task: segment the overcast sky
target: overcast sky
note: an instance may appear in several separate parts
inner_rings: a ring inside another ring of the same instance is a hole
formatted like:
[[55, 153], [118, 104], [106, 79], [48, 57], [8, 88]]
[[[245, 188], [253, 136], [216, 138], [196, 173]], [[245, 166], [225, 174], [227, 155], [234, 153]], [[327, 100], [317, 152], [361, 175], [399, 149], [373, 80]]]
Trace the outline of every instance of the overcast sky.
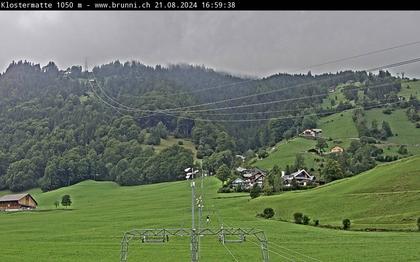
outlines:
[[[264, 76], [280, 72], [307, 72], [311, 65], [419, 40], [420, 12], [282, 12], [278, 11], [266, 12], [249, 11], [233, 12], [229, 11], [217, 12], [158, 12], [154, 11], [136, 12], [4, 12], [0, 13], [0, 71], [3, 73], [12, 60], [27, 60], [44, 65], [49, 61], [54, 61], [62, 69], [75, 65], [83, 65], [86, 56], [90, 66], [109, 62], [117, 59], [121, 61], [136, 60], [149, 65], [179, 63], [203, 64], [214, 69], [243, 75]], [[331, 72], [347, 69], [365, 69], [410, 59], [420, 57], [420, 44], [396, 50], [321, 67], [312, 68], [312, 73]], [[403, 71], [412, 76], [420, 76], [420, 63], [393, 68], [394, 73]]]

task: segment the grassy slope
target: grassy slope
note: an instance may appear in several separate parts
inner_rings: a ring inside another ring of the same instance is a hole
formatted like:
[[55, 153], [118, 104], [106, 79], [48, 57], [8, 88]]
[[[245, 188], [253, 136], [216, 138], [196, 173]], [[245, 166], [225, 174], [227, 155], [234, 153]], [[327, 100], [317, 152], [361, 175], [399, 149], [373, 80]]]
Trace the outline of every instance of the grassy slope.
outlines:
[[[400, 144], [407, 144], [409, 154], [414, 155], [420, 154], [420, 129], [415, 128], [415, 124], [409, 121], [404, 109], [399, 109], [395, 111], [390, 115], [383, 114], [381, 109], [366, 110], [366, 114], [369, 126], [372, 120], [377, 119], [379, 127], [384, 119], [390, 124], [392, 131], [399, 135], [391, 137], [381, 145], [377, 145], [384, 149], [385, 155], [398, 155], [397, 151]], [[296, 138], [286, 142], [280, 142], [266, 159], [257, 161], [254, 165], [261, 168], [270, 169], [276, 164], [283, 168], [288, 164], [294, 164], [295, 154], [305, 152], [304, 155], [309, 168], [313, 167], [317, 169], [314, 162], [315, 155], [306, 152], [315, 146], [315, 141], [301, 138]], [[343, 112], [324, 117], [319, 120], [319, 128], [323, 128], [323, 136], [327, 138], [332, 138], [334, 141], [328, 141], [329, 149], [337, 145], [346, 148], [350, 145], [351, 139], [359, 137], [352, 118], [352, 114], [353, 110], [348, 110]]]
[[[305, 162], [308, 168], [312, 168], [317, 169], [314, 159], [320, 157], [306, 151], [315, 147], [316, 141], [297, 137], [286, 142], [281, 142], [276, 145], [275, 150], [271, 151], [268, 157], [255, 163], [255, 166], [266, 169], [271, 169], [275, 164], [284, 169], [288, 165], [292, 165], [295, 160], [296, 153], [303, 153], [305, 158]], [[332, 138], [334, 141], [328, 141], [329, 149], [337, 145], [345, 148], [349, 146], [352, 137], [357, 139], [358, 135], [352, 119], [352, 111], [349, 110], [342, 113], [329, 116], [320, 119], [319, 123], [319, 127], [323, 129], [323, 136], [327, 138]]]
[[[398, 95], [399, 95], [409, 99], [410, 95], [417, 96], [415, 97], [420, 98], [420, 81], [407, 81], [402, 83], [402, 88]], [[410, 86], [410, 88], [407, 88], [407, 86]]]
[[[320, 106], [324, 109], [329, 109], [336, 108], [337, 106], [340, 102], [344, 102], [347, 100], [344, 95], [342, 91], [344, 88], [345, 87], [349, 85], [352, 86], [360, 87], [362, 84], [359, 82], [355, 82], [357, 83], [349, 84], [341, 84], [337, 86], [335, 91], [333, 92], [329, 92], [328, 96], [324, 99], [323, 98], [323, 102]], [[333, 106], [331, 106], [331, 100], [335, 100], [335, 105]], [[354, 105], [354, 102], [350, 102], [353, 103]]]
[[167, 148], [173, 145], [178, 144], [179, 141], [182, 141], [183, 145], [180, 145], [183, 147], [187, 149], [190, 149], [193, 153], [195, 157], [197, 149], [196, 151], [194, 144], [191, 141], [183, 139], [176, 138], [172, 136], [169, 136], [165, 139], [161, 139], [161, 141], [160, 145], [154, 146], [153, 146], [156, 151], [159, 152], [166, 148]]
[[289, 192], [271, 197], [264, 197], [252, 202], [255, 210], [261, 206], [271, 206], [277, 210], [280, 218], [291, 220], [294, 212], [303, 212], [314, 219], [318, 219], [324, 224], [331, 224], [340, 225], [343, 218], [349, 218], [355, 227], [400, 228], [414, 228], [415, 221], [420, 215], [418, 204], [420, 200], [420, 157], [416, 156], [396, 162], [379, 166], [374, 169], [351, 178], [340, 180], [312, 190]]
[[[323, 136], [328, 138], [332, 138], [333, 140], [332, 142], [328, 142], [330, 147], [331, 148], [337, 145], [345, 148], [349, 146], [352, 138], [357, 138], [358, 134], [357, 130], [352, 119], [352, 114], [353, 110], [348, 110], [341, 113], [334, 114], [320, 119], [319, 124], [320, 127], [323, 131]], [[342, 141], [342, 143], [336, 143], [333, 141]]]
[[[395, 135], [387, 140], [386, 143], [397, 144], [407, 144], [408, 146], [409, 153], [416, 154], [420, 154], [420, 129], [415, 128], [415, 124], [409, 121], [404, 109], [399, 109], [394, 111], [391, 115], [387, 115], [382, 113], [382, 109], [374, 109], [366, 111], [367, 118], [369, 125], [373, 119], [377, 119], [379, 126], [384, 120], [389, 123], [392, 130]], [[392, 146], [391, 144], [390, 150], [396, 151], [399, 147], [398, 145]], [[391, 148], [396, 147], [393, 149]]]
[[293, 165], [297, 153], [303, 153], [305, 159], [305, 163], [311, 168], [314, 164], [313, 158], [314, 160], [315, 155], [307, 152], [309, 148], [314, 148], [316, 141], [302, 138], [298, 137], [287, 141], [281, 142], [277, 144], [274, 150], [270, 152], [269, 156], [267, 158], [260, 160], [255, 163], [255, 166], [265, 169], [271, 169], [276, 163], [279, 167], [284, 169], [288, 165]]
[[[73, 186], [42, 194], [38, 190], [32, 191], [40, 204], [40, 212], [12, 213], [8, 214], [0, 213], [0, 231], [2, 235], [0, 239], [1, 261], [47, 261], [118, 261], [121, 236], [123, 232], [133, 228], [174, 227], [186, 227], [190, 225], [190, 187], [188, 182], [179, 182], [133, 187], [120, 187], [113, 183], [87, 181]], [[356, 214], [355, 205], [364, 210], [366, 202], [354, 202], [347, 206], [347, 202], [341, 202], [342, 194], [352, 192], [371, 192], [370, 188], [359, 188], [354, 184], [365, 176], [368, 181], [370, 175], [366, 174], [331, 186], [301, 193], [289, 193], [278, 196], [264, 197], [250, 201], [248, 196], [243, 194], [216, 194], [216, 189], [220, 186], [220, 182], [212, 177], [205, 181], [206, 194], [204, 215], [211, 215], [211, 227], [219, 227], [222, 223], [226, 226], [253, 227], [264, 229], [269, 240], [271, 261], [314, 261], [305, 256], [312, 257], [322, 261], [419, 261], [420, 255], [416, 250], [420, 242], [420, 233], [382, 233], [348, 232], [318, 228], [256, 218], [255, 214], [267, 206], [273, 206], [282, 217], [287, 209], [283, 205], [289, 206], [301, 205], [298, 210], [305, 211], [304, 205], [317, 195], [325, 196], [327, 208], [317, 201], [310, 201], [307, 208], [314, 212], [325, 210], [326, 216], [337, 217], [331, 208], [330, 202], [336, 198], [337, 213], [346, 210]], [[129, 261], [189, 261], [189, 245], [188, 238], [172, 238], [166, 245], [150, 244], [139, 246], [135, 244], [130, 245]], [[202, 261], [233, 261], [231, 257], [214, 236], [202, 239]], [[260, 261], [260, 252], [253, 238], [248, 238], [247, 243], [227, 245], [238, 261]], [[71, 210], [55, 210], [52, 203], [61, 196], [68, 193], [73, 197], [74, 203]], [[396, 212], [405, 212], [415, 204], [407, 200], [404, 207], [397, 202], [391, 206]], [[407, 194], [406, 198], [418, 202], [418, 195]], [[385, 180], [381, 190], [390, 191]], [[360, 194], [362, 200], [366, 197]], [[323, 224], [323, 218], [319, 216]], [[296, 200], [301, 195], [300, 200]]]

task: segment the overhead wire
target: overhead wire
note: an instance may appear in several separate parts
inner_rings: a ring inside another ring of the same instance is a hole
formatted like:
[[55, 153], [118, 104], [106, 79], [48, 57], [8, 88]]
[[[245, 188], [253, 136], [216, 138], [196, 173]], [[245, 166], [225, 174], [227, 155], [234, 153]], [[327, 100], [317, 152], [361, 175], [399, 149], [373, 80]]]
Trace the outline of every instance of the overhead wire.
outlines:
[[239, 260], [235, 257], [231, 251], [225, 244], [226, 243], [222, 243], [222, 244], [224, 247], [236, 262], [239, 262]]
[[[113, 105], [102, 98], [94, 89], [92, 82], [89, 80], [92, 90], [97, 98], [101, 100], [105, 104], [111, 107], [116, 110], [119, 114], [123, 114], [119, 110], [151, 113], [151, 115], [143, 116], [138, 118], [146, 118], [159, 113], [174, 117], [186, 119], [194, 120], [194, 118], [182, 116], [174, 116], [173, 114], [176, 110], [201, 106], [220, 103], [253, 97], [255, 96], [271, 94], [274, 92], [278, 92], [284, 90], [284, 88], [256, 94], [234, 98], [226, 99], [220, 101], [216, 101], [202, 104], [185, 107], [171, 108], [167, 109], [153, 110], [133, 108], [125, 105], [119, 102], [114, 98], [110, 96], [103, 90], [98, 83], [98, 86], [102, 93], [111, 101], [117, 104], [118, 106]], [[229, 107], [215, 108], [203, 110], [203, 109], [200, 110], [180, 111], [184, 113], [217, 111], [230, 109], [237, 108], [242, 108], [260, 105], [264, 105], [277, 103], [287, 101], [293, 101], [292, 98], [282, 100], [272, 101], [261, 103], [257, 103], [249, 105], [241, 105], [234, 107]], [[418, 62], [420, 62], [420, 58], [415, 58], [417, 59], [413, 59], [374, 68], [365, 71], [371, 71], [398, 66]], [[249, 122], [250, 121], [263, 121], [268, 119], [244, 119], [243, 121]], [[224, 122], [226, 121], [231, 122], [236, 122], [236, 120], [217, 120], [215, 121]], [[216, 120], [202, 119], [197, 119], [197, 121], [214, 121]], [[327, 94], [319, 94], [321, 95], [309, 96], [305, 98], [312, 98], [316, 96], [323, 96]], [[93, 71], [92, 73], [97, 84], [96, 78]], [[295, 98], [296, 100], [301, 99], [306, 99], [301, 97], [299, 98]], [[325, 79], [325, 80], [331, 81], [331, 79]], [[303, 83], [307, 85], [310, 83]], [[285, 87], [288, 88], [293, 88], [291, 87]], [[172, 113], [167, 113], [169, 111]]]
[[[184, 112], [200, 112], [217, 111], [231, 109], [236, 108], [240, 108], [253, 107], [251, 106], [270, 104], [278, 103], [286, 101], [294, 101], [293, 99], [299, 100], [300, 99], [310, 98], [323, 96], [327, 94], [321, 94], [319, 95], [296, 98], [285, 99], [279, 100], [260, 103], [257, 103], [248, 105], [244, 105], [225, 107], [219, 108], [205, 109], [189, 111], [181, 111]], [[118, 109], [127, 111], [144, 112], [152, 112], [165, 114], [170, 116], [174, 115], [164, 111], [172, 110], [174, 109], [156, 110], [146, 110], [134, 108], [129, 107], [120, 103], [114, 99], [108, 96], [107, 97], [115, 103], [116, 103], [120, 106], [124, 107], [123, 109], [112, 105], [99, 97], [98, 98], [103, 101], [109, 106], [112, 106]], [[411, 60], [410, 64], [414, 61], [419, 63], [420, 59], [417, 60]], [[388, 83], [379, 85], [377, 86], [385, 86], [390, 84]], [[98, 87], [103, 91], [101, 92], [105, 93], [99, 84]], [[178, 116], [173, 116], [175, 117], [181, 118], [183, 117]], [[90, 83], [93, 89], [93, 87], [91, 81]], [[371, 89], [375, 86], [370, 86]], [[96, 92], [94, 93], [98, 96]], [[148, 117], [150, 116], [146, 116], [144, 117]], [[401, 64], [401, 61], [400, 63], [397, 64]], [[278, 90], [273, 90], [276, 91]], [[261, 94], [256, 94], [259, 95]]]
[[[278, 92], [284, 90], [283, 88], [278, 90], [273, 90], [268, 92], [256, 94], [235, 98], [226, 99], [218, 101], [183, 107], [174, 108], [168, 109], [162, 109], [165, 111], [172, 111], [182, 109], [184, 109], [213, 104], [223, 103], [236, 100], [243, 99], [266, 94], [270, 94], [274, 92]], [[407, 46], [420, 44], [420, 41], [412, 42], [382, 49], [350, 57], [343, 58], [340, 60], [347, 60], [353, 58], [361, 57], [373, 54], [373, 53], [382, 52], [389, 50], [405, 47]], [[412, 59], [391, 64], [370, 69], [364, 70], [368, 72], [380, 70], [381, 69], [390, 68], [407, 64], [418, 62], [420, 61], [420, 57], [415, 59]], [[210, 90], [218, 88], [231, 86], [236, 84], [249, 82], [259, 80], [261, 79], [249, 79], [251, 80], [240, 81], [235, 83], [231, 83], [226, 85], [220, 85], [213, 88], [201, 89], [204, 90]], [[193, 93], [199, 90], [195, 90], [188, 92], [184, 92], [184, 94]], [[117, 101], [114, 101], [122, 105], [120, 106], [127, 107]], [[327, 64], [335, 61], [330, 61], [322, 64]], [[308, 85], [311, 83], [304, 83], [304, 85]], [[94, 74], [93, 70], [92, 72], [93, 76]], [[109, 100], [111, 98], [108, 96]], [[103, 94], [106, 95], [106, 93]]]
[[[416, 45], [420, 44], [420, 41], [412, 41], [414, 42], [410, 42], [398, 45], [380, 49], [371, 51], [364, 53], [352, 56], [342, 58], [325, 62], [319, 64], [311, 65], [310, 66], [297, 69], [298, 70], [308, 69], [325, 65], [348, 60], [358, 58], [375, 54], [395, 49], [398, 49], [409, 46]], [[254, 79], [248, 79], [232, 83], [218, 85], [214, 87], [204, 88], [201, 89], [182, 92], [173, 95], [180, 95], [195, 93], [203, 92], [222, 88], [226, 88], [246, 83], [260, 80], [265, 78], [258, 78]], [[159, 97], [161, 97], [160, 94]]]
[[[316, 84], [321, 84], [318, 82], [323, 82], [323, 81], [327, 82], [341, 78], [345, 78], [348, 76], [342, 75], [338, 75], [331, 78], [316, 80], [310, 82], [294, 85], [287, 87], [260, 93], [244, 96], [233, 98], [226, 99], [218, 101], [204, 103], [196, 105], [181, 107], [171, 109], [167, 109], [164, 111], [174, 111], [178, 110], [210, 105], [213, 105], [245, 99], [251, 98], [263, 95], [267, 95], [272, 94], [294, 88], [309, 86]], [[395, 67], [408, 64], [420, 62], [420, 58], [415, 58], [417, 59], [412, 59], [403, 61], [374, 68], [365, 70], [363, 71], [370, 72], [375, 71], [383, 69]], [[188, 112], [187, 110], [183, 112]], [[199, 110], [194, 110], [197, 111]]]
[[420, 57], [414, 59], [406, 60], [394, 63], [382, 66], [381, 66], [367, 70], [365, 71], [376, 71], [384, 69], [390, 69], [388, 68], [398, 67], [404, 65], [420, 62]]
[[318, 259], [307, 255], [297, 251], [290, 249], [284, 247], [272, 242], [269, 242], [270, 245], [273, 245], [279, 248], [281, 248], [287, 250], [287, 251], [295, 253], [301, 256], [303, 256], [307, 258], [311, 259], [318, 262], [322, 262], [322, 261]]
[[[208, 119], [198, 118], [183, 116], [177, 116], [169, 115], [177, 118], [202, 122], [249, 122], [264, 121], [273, 120], [290, 119], [297, 118], [305, 116], [319, 116], [331, 114], [336, 113], [336, 112], [337, 111], [333, 110], [329, 112], [328, 111], [320, 113], [306, 114], [305, 115], [280, 117], [265, 118], [251, 119], [235, 119], [231, 120], [217, 119]], [[396, 101], [398, 102], [387, 102], [382, 104], [378, 104], [368, 107], [362, 107], [365, 108], [374, 108], [383, 105], [401, 103], [401, 101]], [[279, 100], [275, 101], [272, 101], [264, 103], [256, 103], [259, 104], [271, 104], [275, 102], [279, 102]], [[121, 109], [111, 104], [107, 103], [106, 104], [116, 109]], [[285, 99], [287, 100], [280, 100], [283, 101], [294, 101], [290, 99]], [[252, 106], [250, 105], [244, 105], [240, 107]], [[315, 96], [309, 96], [307, 97], [304, 98], [311, 98]], [[97, 97], [101, 100], [105, 102], [101, 97]], [[299, 99], [303, 99], [301, 98], [296, 98], [296, 100]], [[320, 96], [321, 95], [316, 95], [316, 96]], [[251, 104], [254, 105], [256, 104]], [[225, 109], [227, 108], [222, 108]]]
[[[263, 105], [265, 105], [272, 104], [289, 101], [287, 102], [293, 101], [313, 98], [325, 96], [329, 94], [330, 93], [326, 93], [322, 94], [309, 96], [293, 98], [277, 100], [273, 101], [256, 103], [252, 104], [235, 106], [216, 108], [198, 110], [188, 111], [183, 111], [181, 112], [187, 113], [208, 112], [217, 111], [221, 111], [231, 109], [244, 108]], [[391, 83], [385, 83], [383, 84], [374, 85], [366, 87], [370, 89], [380, 87], [387, 86]], [[361, 87], [355, 87], [357, 88], [352, 88], [346, 90], [363, 90], [363, 88]], [[131, 111], [136, 110], [132, 108], [130, 109], [123, 109], [116, 107], [115, 108], [122, 110]], [[296, 111], [294, 110], [282, 110], [280, 111], [274, 111], [277, 112]], [[264, 111], [262, 112], [254, 112], [254, 114], [260, 113], [264, 113]], [[158, 113], [160, 113], [169, 114], [164, 112], [159, 111]], [[114, 106], [109, 103], [106, 104], [112, 106]], [[100, 98], [102, 97], [97, 97], [101, 100], [104, 100]], [[148, 113], [151, 110], [147, 110]], [[139, 111], [143, 111], [145, 110], [141, 110]], [[240, 114], [244, 114], [246, 113], [242, 113]], [[172, 116], [174, 115], [169, 115]]]
[[[276, 254], [281, 257], [287, 260], [288, 261], [295, 261], [292, 259], [297, 259], [292, 256], [290, 258], [290, 255], [284, 252], [279, 251], [284, 254], [281, 254], [272, 250], [273, 249], [268, 248], [267, 251]], [[259, 247], [261, 246], [257, 243], [251, 240], [247, 240], [251, 243], [252, 243], [257, 246]]]
[[420, 41], [414, 41], [412, 42], [406, 43], [394, 46], [368, 52], [356, 55], [346, 57], [338, 59], [332, 60], [317, 64], [310, 65], [310, 66], [297, 69], [298, 70], [310, 69], [326, 65], [333, 64], [350, 60], [362, 57], [385, 52], [388, 51], [405, 47], [409, 46], [418, 45], [420, 44]]

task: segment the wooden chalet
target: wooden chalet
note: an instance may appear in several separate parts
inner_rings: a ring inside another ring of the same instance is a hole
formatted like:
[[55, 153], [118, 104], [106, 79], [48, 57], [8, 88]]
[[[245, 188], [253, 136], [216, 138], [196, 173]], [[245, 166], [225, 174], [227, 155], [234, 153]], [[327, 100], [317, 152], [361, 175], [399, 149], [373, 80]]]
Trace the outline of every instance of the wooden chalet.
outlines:
[[29, 210], [34, 209], [36, 208], [38, 204], [34, 198], [28, 193], [23, 193], [21, 194], [6, 195], [1, 197], [0, 198], [0, 211], [4, 211], [23, 210]]
[[300, 135], [302, 137], [306, 138], [315, 139], [321, 136], [322, 134], [322, 129], [307, 129], [303, 131]]
[[237, 171], [241, 173], [241, 177], [234, 180], [231, 185], [234, 187], [239, 186], [240, 186], [244, 189], [248, 189], [252, 188], [255, 184], [262, 188], [264, 179], [265, 179], [266, 175], [264, 171], [257, 168], [248, 169], [242, 168], [237, 168]]
[[294, 180], [298, 186], [305, 186], [313, 184], [315, 181], [315, 177], [310, 175], [306, 170], [302, 169], [289, 175], [282, 175], [283, 182], [284, 186], [288, 187], [292, 186], [292, 181]]

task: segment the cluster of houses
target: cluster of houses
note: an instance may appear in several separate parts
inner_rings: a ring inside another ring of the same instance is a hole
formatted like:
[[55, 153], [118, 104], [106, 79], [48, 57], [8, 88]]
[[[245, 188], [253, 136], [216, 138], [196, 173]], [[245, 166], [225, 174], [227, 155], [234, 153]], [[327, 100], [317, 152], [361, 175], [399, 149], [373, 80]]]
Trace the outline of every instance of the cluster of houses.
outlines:
[[[267, 175], [265, 171], [257, 168], [246, 169], [239, 166], [236, 170], [240, 173], [240, 177], [236, 178], [235, 180], [231, 182], [231, 186], [235, 188], [239, 187], [244, 190], [250, 190], [255, 184], [262, 188], [265, 179]], [[306, 170], [302, 169], [293, 173], [286, 175], [283, 170], [281, 178], [284, 187], [290, 187], [294, 185], [301, 186], [306, 186], [314, 184], [316, 179], [315, 176], [311, 176]]]
[[0, 197], [0, 211], [14, 211], [27, 210], [31, 210], [36, 208], [38, 204], [34, 198], [31, 195], [27, 193], [22, 193], [24, 194], [17, 194], [7, 195]]
[[319, 137], [321, 137], [322, 133], [322, 129], [307, 129], [303, 131], [300, 135], [302, 137], [311, 139], [315, 139]]
[[[309, 139], [316, 139], [321, 137], [322, 135], [322, 129], [306, 129], [299, 135], [302, 137]], [[330, 152], [333, 153], [341, 153], [345, 150], [343, 148], [339, 146], [336, 146], [332, 148]]]

